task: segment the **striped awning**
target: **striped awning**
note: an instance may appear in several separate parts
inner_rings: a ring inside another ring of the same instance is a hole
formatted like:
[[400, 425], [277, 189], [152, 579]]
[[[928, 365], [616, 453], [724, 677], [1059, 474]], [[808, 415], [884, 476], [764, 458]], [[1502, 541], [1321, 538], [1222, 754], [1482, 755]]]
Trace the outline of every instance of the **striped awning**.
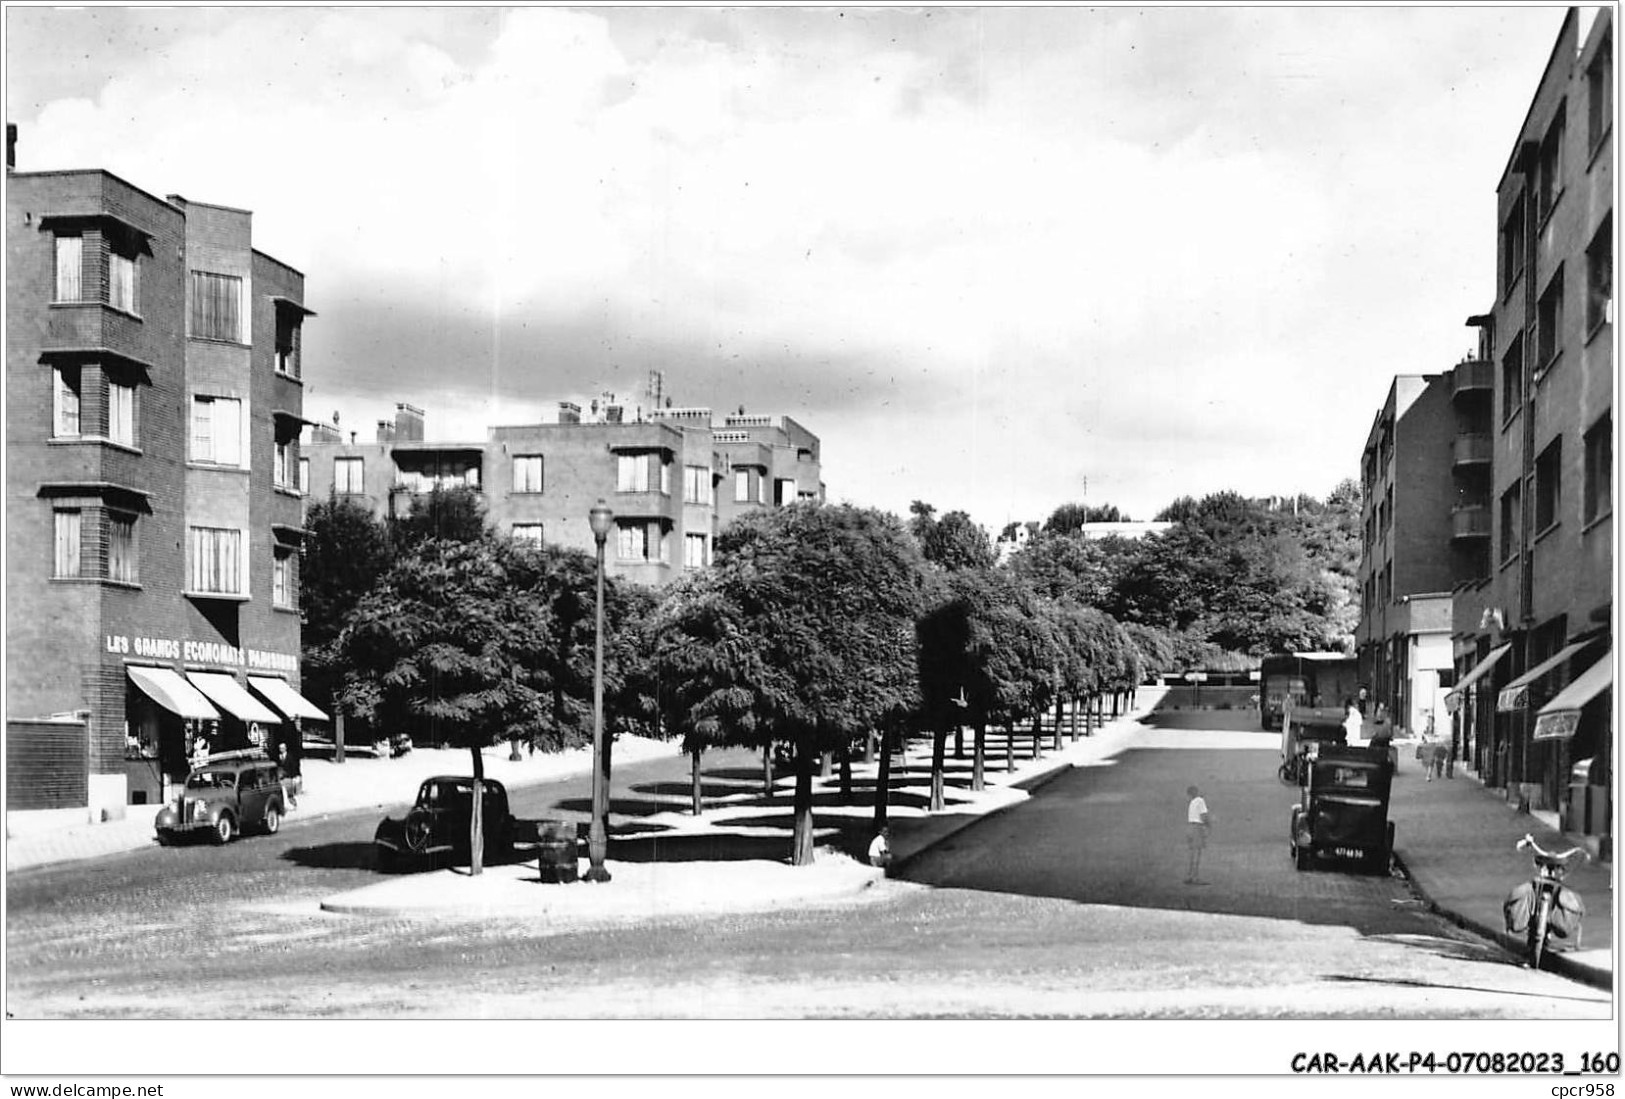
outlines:
[[331, 720], [326, 714], [302, 696], [284, 680], [279, 678], [250, 676], [248, 680], [250, 686], [261, 694], [270, 704], [289, 718], [303, 718], [325, 721]]
[[1463, 692], [1486, 674], [1511, 648], [1511, 644], [1503, 644], [1493, 649], [1461, 679], [1445, 697], [1447, 712], [1454, 713], [1460, 704]]
[[1590, 643], [1581, 642], [1569, 645], [1545, 661], [1529, 669], [1506, 685], [1498, 695], [1497, 709], [1500, 713], [1522, 709], [1526, 706], [1529, 687], [1571, 659]]
[[187, 679], [216, 705], [245, 722], [268, 724], [280, 724], [283, 718], [256, 700], [230, 674], [193, 672], [187, 674]]
[[1613, 670], [1613, 657], [1611, 650], [1560, 692], [1539, 711], [1533, 734], [1535, 740], [1566, 739], [1571, 737], [1577, 732], [1582, 708], [1611, 686]]
[[204, 720], [219, 720], [220, 714], [203, 695], [174, 671], [161, 668], [130, 665], [125, 668], [131, 681], [143, 692], [164, 708], [184, 718]]

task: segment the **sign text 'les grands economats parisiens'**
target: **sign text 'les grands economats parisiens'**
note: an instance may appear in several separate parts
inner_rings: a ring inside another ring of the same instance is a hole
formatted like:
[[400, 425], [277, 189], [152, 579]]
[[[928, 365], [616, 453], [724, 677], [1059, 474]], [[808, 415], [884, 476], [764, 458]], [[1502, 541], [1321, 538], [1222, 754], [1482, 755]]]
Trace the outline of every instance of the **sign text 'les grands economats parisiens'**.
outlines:
[[108, 653], [158, 659], [177, 660], [192, 663], [245, 667], [250, 671], [297, 672], [298, 658], [291, 654], [264, 651], [251, 648], [240, 648], [215, 642], [119, 635], [105, 635], [105, 649]]

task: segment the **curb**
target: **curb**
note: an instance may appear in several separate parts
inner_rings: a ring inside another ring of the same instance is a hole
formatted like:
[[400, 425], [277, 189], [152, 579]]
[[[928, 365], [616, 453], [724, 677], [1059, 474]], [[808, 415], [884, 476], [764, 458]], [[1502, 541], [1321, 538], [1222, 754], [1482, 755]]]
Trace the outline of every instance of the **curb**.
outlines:
[[[1497, 945], [1519, 964], [1524, 965], [1526, 942], [1522, 937], [1506, 932], [1501, 926], [1493, 926], [1442, 906], [1433, 899], [1422, 884], [1413, 875], [1398, 850], [1393, 853], [1393, 860], [1413, 890], [1432, 913]], [[1613, 988], [1613, 972], [1574, 959], [1562, 951], [1551, 951], [1546, 954], [1544, 965], [1556, 974], [1610, 993]]]

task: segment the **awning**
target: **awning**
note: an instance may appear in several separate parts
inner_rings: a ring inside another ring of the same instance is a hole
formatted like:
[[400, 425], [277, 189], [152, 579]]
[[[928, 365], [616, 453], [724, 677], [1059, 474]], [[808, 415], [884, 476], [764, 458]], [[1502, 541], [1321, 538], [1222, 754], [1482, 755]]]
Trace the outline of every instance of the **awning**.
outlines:
[[1503, 644], [1491, 650], [1489, 654], [1469, 671], [1445, 697], [1447, 711], [1453, 713], [1459, 707], [1461, 693], [1489, 671], [1511, 648], [1511, 644]]
[[1611, 686], [1613, 669], [1613, 655], [1611, 650], [1566, 687], [1539, 711], [1533, 734], [1535, 740], [1571, 738], [1577, 730], [1582, 708]]
[[283, 718], [256, 700], [229, 674], [192, 672], [187, 674], [187, 679], [220, 708], [232, 714], [243, 721], [267, 724], [280, 724]]
[[204, 696], [178, 674], [167, 669], [129, 665], [125, 668], [131, 681], [143, 692], [164, 708], [184, 718], [219, 720], [220, 714]]
[[1570, 659], [1587, 646], [1588, 641], [1569, 645], [1547, 660], [1528, 670], [1502, 688], [1497, 701], [1497, 710], [1501, 712], [1513, 711], [1524, 708], [1527, 702], [1528, 688], [1542, 678]]
[[248, 680], [250, 686], [261, 694], [273, 706], [289, 718], [306, 718], [323, 721], [330, 720], [329, 716], [307, 700], [291, 687], [286, 681], [279, 678], [250, 676]]

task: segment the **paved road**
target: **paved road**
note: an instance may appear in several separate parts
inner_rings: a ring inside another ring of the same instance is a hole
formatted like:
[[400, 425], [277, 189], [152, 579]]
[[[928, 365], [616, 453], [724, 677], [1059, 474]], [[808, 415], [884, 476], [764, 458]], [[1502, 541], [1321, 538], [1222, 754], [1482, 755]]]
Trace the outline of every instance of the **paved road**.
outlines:
[[[656, 1018], [1117, 1016], [1380, 1018], [1607, 1017], [1607, 997], [1552, 976], [1519, 969], [1493, 949], [1416, 911], [1399, 880], [1295, 873], [1286, 857], [1284, 813], [1292, 792], [1274, 781], [1272, 758], [1248, 732], [1158, 729], [1111, 765], [1071, 771], [1013, 810], [971, 827], [859, 902], [833, 907], [624, 926], [552, 927], [522, 920], [370, 920], [321, 914], [316, 897], [373, 879], [364, 849], [374, 821], [372, 813], [303, 824], [226, 848], [157, 850], [10, 877], [8, 1007], [17, 1017], [354, 1017]], [[1202, 887], [1183, 887], [1183, 787], [1193, 781], [1207, 789], [1219, 822]], [[645, 811], [688, 776], [680, 759], [623, 776]], [[568, 782], [522, 794], [520, 812], [579, 810], [585, 786]], [[743, 753], [707, 771], [718, 790], [752, 779], [755, 758]], [[1213, 725], [1225, 714], [1180, 719]]]

